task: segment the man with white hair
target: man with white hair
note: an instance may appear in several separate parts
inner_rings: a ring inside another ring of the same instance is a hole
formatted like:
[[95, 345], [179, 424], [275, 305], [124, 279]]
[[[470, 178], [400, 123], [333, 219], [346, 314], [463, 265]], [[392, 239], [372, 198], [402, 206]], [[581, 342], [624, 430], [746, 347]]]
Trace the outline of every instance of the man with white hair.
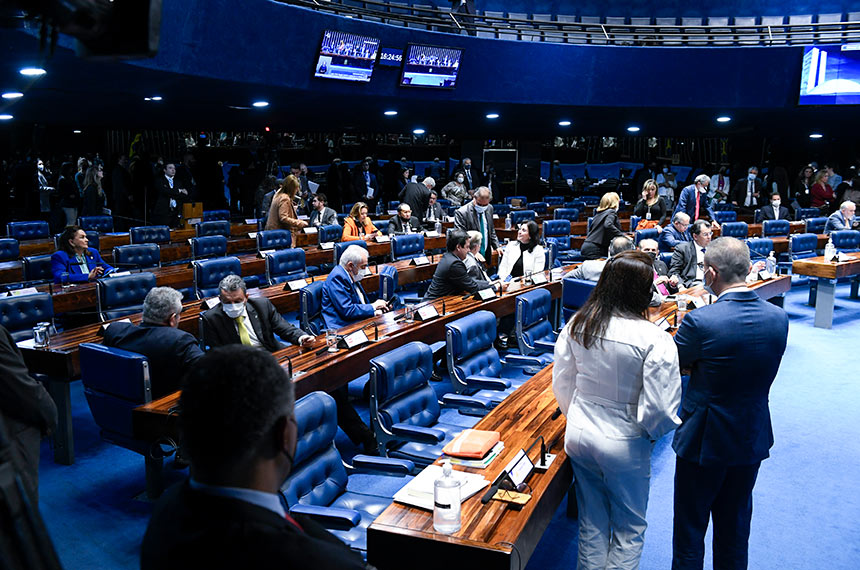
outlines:
[[689, 230], [690, 222], [691, 224], [690, 216], [684, 212], [676, 212], [673, 217], [671, 224], [667, 225], [658, 237], [658, 246], [661, 252], [672, 252], [679, 244], [692, 240]]
[[498, 249], [499, 245], [493, 222], [493, 208], [490, 204], [493, 194], [487, 186], [480, 186], [475, 192], [473, 200], [465, 204], [456, 210], [454, 218], [455, 228], [463, 230], [467, 232], [471, 230], [478, 231], [482, 236], [482, 242], [480, 252], [485, 259], [490, 259], [493, 251]]
[[431, 190], [435, 187], [436, 183], [434, 179], [428, 176], [424, 178], [421, 183], [415, 182], [408, 182], [400, 192], [398, 198], [402, 204], [408, 204], [411, 210], [413, 216], [420, 218], [427, 210], [430, 200]]
[[370, 274], [368, 268], [368, 250], [360, 246], [353, 245], [348, 247], [341, 255], [339, 265], [335, 267], [326, 279], [322, 292], [322, 316], [327, 328], [338, 329], [350, 323], [379, 315], [389, 310], [388, 304], [382, 299], [371, 302], [360, 284], [362, 278]]
[[[571, 271], [564, 275], [570, 277], [577, 279], [597, 282], [608, 260], [608, 258], [601, 259], [587, 260]], [[634, 245], [632, 241], [625, 236], [620, 236], [612, 239], [609, 246], [608, 254], [609, 259], [621, 252], [634, 249]]]
[[182, 307], [182, 294], [170, 287], [155, 287], [146, 295], [143, 306], [142, 324], [138, 326], [131, 323], [117, 322], [111, 323], [105, 332], [103, 343], [108, 346], [130, 351], [146, 356], [149, 362], [152, 397], [156, 399], [178, 390], [180, 380], [203, 355], [196, 338], [187, 332], [178, 329]]
[[710, 177], [704, 174], [700, 174], [695, 179], [693, 184], [686, 187], [682, 190], [678, 204], [673, 213], [685, 212], [693, 223], [703, 215], [706, 214], [710, 217], [712, 229], [717, 229], [720, 227], [716, 220], [715, 212], [708, 197], [708, 193], [710, 181]]
[[824, 234], [829, 234], [834, 231], [855, 229], [856, 223], [855, 215], [856, 209], [856, 204], [852, 201], [844, 201], [841, 205], [839, 211], [834, 213], [829, 216], [824, 229]]

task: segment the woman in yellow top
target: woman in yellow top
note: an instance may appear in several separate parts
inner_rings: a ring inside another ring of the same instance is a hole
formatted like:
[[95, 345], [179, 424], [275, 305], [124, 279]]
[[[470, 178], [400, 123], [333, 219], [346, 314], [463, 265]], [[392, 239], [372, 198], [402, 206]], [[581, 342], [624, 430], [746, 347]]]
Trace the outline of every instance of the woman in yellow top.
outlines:
[[378, 235], [383, 234], [376, 228], [367, 215], [368, 211], [368, 205], [362, 202], [356, 202], [352, 208], [349, 215], [344, 221], [344, 228], [342, 237], [342, 241], [354, 241], [359, 240], [372, 241]]
[[307, 221], [299, 220], [297, 216], [294, 200], [300, 188], [299, 180], [292, 174], [285, 177], [280, 188], [273, 197], [268, 214], [265, 230], [282, 229], [289, 230], [292, 234], [292, 243], [296, 244], [298, 236], [302, 229], [307, 226]]

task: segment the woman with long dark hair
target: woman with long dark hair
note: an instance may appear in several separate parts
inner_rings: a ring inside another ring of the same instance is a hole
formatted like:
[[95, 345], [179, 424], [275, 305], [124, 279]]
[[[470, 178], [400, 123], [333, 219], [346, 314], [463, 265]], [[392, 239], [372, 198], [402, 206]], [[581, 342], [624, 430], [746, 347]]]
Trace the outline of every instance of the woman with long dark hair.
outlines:
[[814, 170], [812, 166], [806, 165], [800, 172], [797, 179], [794, 183], [792, 196], [801, 208], [809, 208], [811, 203], [811, 190], [813, 183]]
[[545, 267], [545, 250], [540, 244], [540, 227], [532, 219], [521, 224], [518, 230], [517, 239], [508, 243], [503, 253], [502, 259], [499, 265], [498, 273], [500, 280], [509, 277], [518, 277], [544, 271]]
[[54, 283], [81, 283], [94, 280], [112, 271], [113, 267], [104, 262], [100, 255], [98, 250], [89, 247], [86, 232], [78, 226], [72, 225], [66, 227], [58, 239], [58, 250], [51, 255], [51, 267]]
[[637, 568], [643, 547], [650, 478], [650, 457], [655, 441], [682, 423], [676, 414], [682, 397], [678, 355], [672, 337], [647, 319], [653, 276], [651, 259], [645, 252], [623, 251], [609, 259], [591, 296], [563, 329], [554, 348], [553, 391], [566, 420], [565, 450], [573, 466], [579, 512], [579, 531], [578, 568]]

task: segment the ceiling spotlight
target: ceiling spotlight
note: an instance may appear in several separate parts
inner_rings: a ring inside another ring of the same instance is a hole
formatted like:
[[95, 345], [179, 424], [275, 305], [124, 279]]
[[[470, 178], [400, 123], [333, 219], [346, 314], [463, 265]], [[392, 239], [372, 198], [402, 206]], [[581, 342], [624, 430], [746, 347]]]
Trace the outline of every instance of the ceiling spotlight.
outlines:
[[267, 101], [259, 100], [261, 101], [256, 101], [252, 103], [252, 106], [258, 108], [263, 108], [269, 106], [269, 102]]
[[22, 75], [29, 77], [38, 77], [46, 74], [46, 70], [42, 68], [36, 67], [26, 67], [20, 69], [19, 72]]
[[629, 126], [627, 129], [627, 131], [632, 133], [639, 132], [641, 127], [633, 125], [635, 126]]
[[810, 140], [811, 139], [820, 139], [824, 136], [820, 133], [813, 133], [809, 135]]
[[153, 101], [162, 101], [163, 99], [163, 97], [161, 96], [152, 96], [151, 99]]
[[423, 135], [425, 132], [425, 130], [421, 128], [417, 128], [413, 130], [413, 134], [418, 135]]
[[716, 121], [720, 123], [726, 123], [731, 121], [731, 117], [727, 116], [719, 116], [721, 117], [717, 117]]
[[73, 130], [73, 134], [80, 134], [83, 132], [80, 130]]
[[0, 120], [1, 120], [5, 121], [13, 119], [13, 115], [9, 114], [0, 114]]
[[17, 99], [23, 97], [23, 93], [19, 92], [7, 92], [2, 94], [2, 98], [5, 99], [10, 100]]
[[571, 126], [571, 121], [567, 120], [562, 120], [558, 122], [559, 127], [560, 126], [565, 127]]
[[398, 113], [398, 111], [394, 110], [388, 110], [384, 111], [384, 113], [385, 116], [396, 116]]
[[488, 119], [495, 119], [499, 118], [499, 114], [497, 113], [490, 113], [486, 115], [487, 120]]

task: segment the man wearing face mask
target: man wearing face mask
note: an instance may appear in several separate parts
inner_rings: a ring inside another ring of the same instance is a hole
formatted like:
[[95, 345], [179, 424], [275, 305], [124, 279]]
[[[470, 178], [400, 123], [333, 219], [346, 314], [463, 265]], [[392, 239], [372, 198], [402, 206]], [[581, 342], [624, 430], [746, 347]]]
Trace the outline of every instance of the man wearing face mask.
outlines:
[[478, 188], [482, 185], [482, 180], [481, 173], [477, 170], [473, 170], [471, 158], [467, 157], [462, 159], [461, 164], [456, 167], [452, 173], [451, 179], [455, 179], [457, 171], [462, 171], [464, 178], [463, 183], [468, 191], [470, 192]]
[[693, 240], [679, 244], [675, 249], [671, 259], [669, 271], [669, 283], [674, 287], [690, 287], [702, 284], [704, 277], [704, 259], [706, 250], [712, 238], [712, 231], [707, 222], [703, 220], [697, 220], [690, 229]]
[[388, 304], [382, 299], [371, 302], [369, 297], [360, 284], [362, 279], [370, 274], [368, 267], [368, 250], [356, 245], [347, 247], [341, 255], [338, 266], [334, 268], [326, 279], [322, 292], [322, 316], [327, 328], [332, 329], [339, 329], [353, 322], [373, 317], [389, 310]]
[[788, 220], [790, 215], [788, 208], [781, 205], [781, 196], [778, 191], [771, 194], [770, 205], [764, 206], [760, 209], [761, 220]]
[[219, 282], [219, 304], [202, 314], [202, 332], [204, 343], [213, 348], [230, 344], [240, 344], [263, 348], [270, 352], [275, 352], [283, 347], [274, 334], [293, 344], [305, 346], [314, 343], [314, 336], [302, 333], [301, 329], [286, 322], [277, 311], [273, 304], [266, 297], [248, 298], [245, 281], [238, 275], [228, 275]]
[[493, 251], [497, 250], [499, 246], [493, 222], [493, 208], [490, 204], [492, 193], [487, 187], [481, 186], [475, 192], [474, 199], [456, 210], [454, 218], [454, 224], [456, 228], [467, 232], [471, 230], [478, 231], [482, 236], [481, 255], [486, 259], [490, 259]]
[[748, 174], [746, 178], [736, 182], [732, 192], [731, 200], [733, 205], [737, 206], [739, 213], [751, 214], [755, 210], [759, 208], [760, 204], [759, 200], [761, 195], [762, 183], [758, 178], [758, 168], [752, 165], [748, 170]]
[[707, 195], [711, 178], [704, 174], [696, 176], [693, 184], [686, 187], [682, 190], [678, 203], [673, 213], [683, 212], [687, 214], [691, 221], [697, 221], [701, 217], [706, 214], [710, 217], [712, 230], [720, 227], [716, 220], [716, 215], [710, 200]]
[[657, 174], [656, 181], [658, 188], [658, 195], [662, 197], [668, 206], [670, 206], [675, 203], [675, 195], [677, 188], [677, 182], [673, 173], [670, 173], [669, 168], [664, 165], [661, 172]]
[[105, 332], [103, 343], [107, 346], [118, 348], [141, 354], [147, 357], [149, 361], [152, 394], [153, 400], [179, 390], [179, 379], [203, 356], [196, 338], [190, 334], [177, 328], [179, 323], [182, 306], [182, 294], [169, 287], [155, 287], [146, 295], [143, 305], [142, 324], [138, 326], [131, 323], [117, 322], [110, 324]]
[[293, 469], [298, 440], [293, 383], [271, 355], [245, 346], [234, 345], [217, 349], [204, 356], [185, 379], [181, 396], [179, 422], [185, 448], [191, 463], [191, 477], [169, 488], [156, 504], [141, 547], [141, 569], [236, 568], [274, 569], [283, 567], [319, 570], [368, 568], [360, 556], [311, 519], [299, 515], [291, 516], [281, 503], [280, 486]]
[[768, 404], [769, 390], [778, 371], [787, 343], [788, 319], [784, 310], [763, 300], [745, 286], [745, 278], [750, 268], [750, 252], [743, 241], [728, 236], [712, 241], [705, 256], [704, 282], [718, 298], [716, 302], [687, 313], [675, 336], [681, 370], [691, 369], [690, 379], [682, 399], [679, 415], [683, 423], [675, 431], [673, 445], [676, 455], [674, 498], [673, 570], [702, 569], [705, 551], [704, 540], [709, 523], [713, 519], [713, 568], [747, 568], [753, 489], [761, 461], [767, 457], [774, 440]]

